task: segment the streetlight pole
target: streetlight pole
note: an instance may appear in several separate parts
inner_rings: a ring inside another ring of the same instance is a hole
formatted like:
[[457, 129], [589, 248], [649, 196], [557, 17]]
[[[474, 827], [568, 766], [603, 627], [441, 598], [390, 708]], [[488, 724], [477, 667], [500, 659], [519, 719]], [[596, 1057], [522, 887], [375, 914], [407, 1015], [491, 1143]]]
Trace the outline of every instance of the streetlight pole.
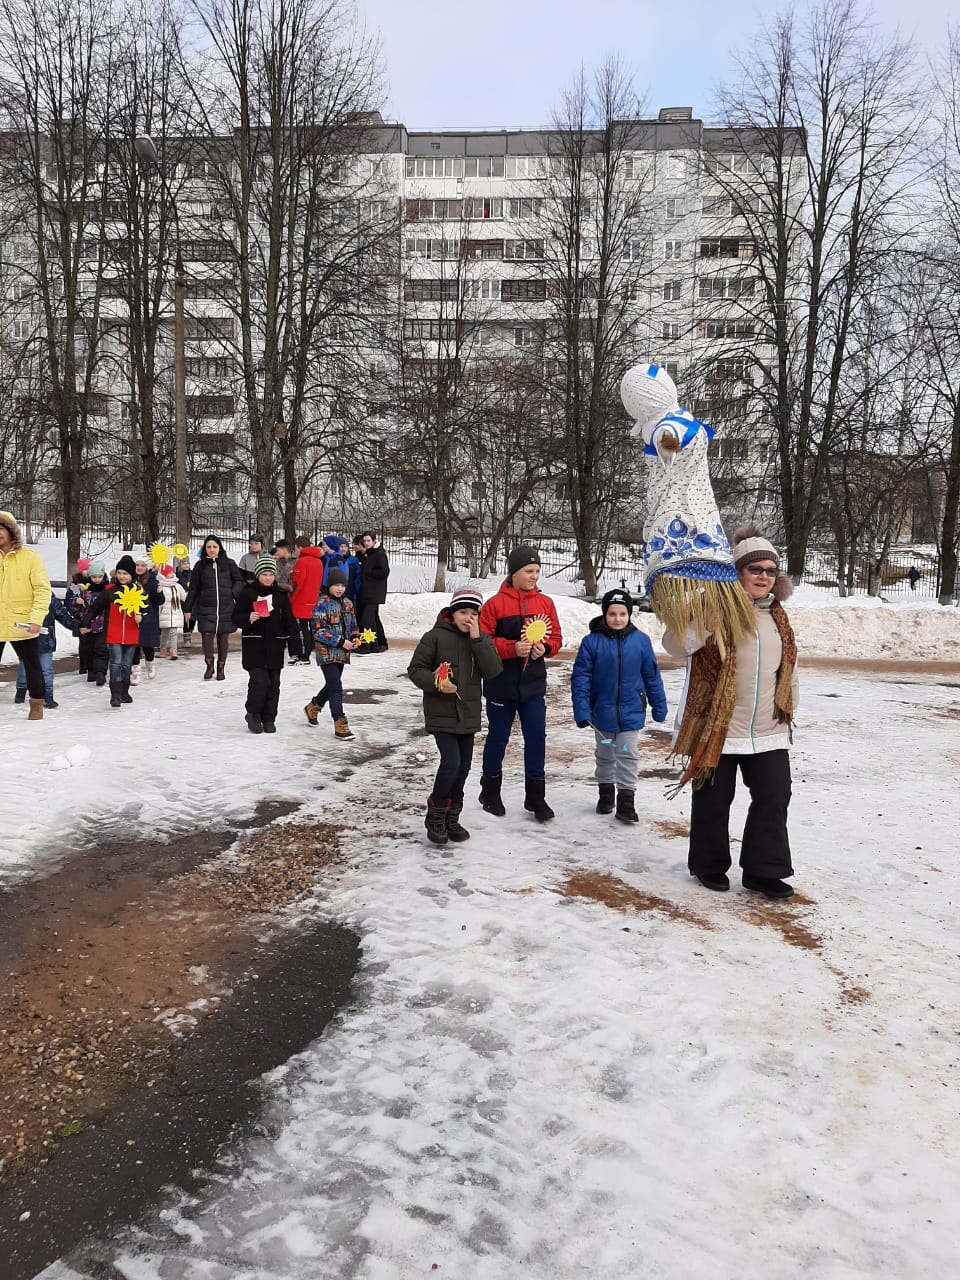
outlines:
[[189, 546], [191, 527], [188, 494], [187, 459], [185, 316], [184, 312], [186, 277], [182, 256], [179, 216], [176, 199], [163, 172], [156, 147], [149, 135], [144, 134], [135, 138], [134, 147], [138, 159], [145, 168], [154, 168], [170, 203], [173, 214], [176, 246], [174, 277], [174, 374], [175, 400], [175, 531], [177, 541]]

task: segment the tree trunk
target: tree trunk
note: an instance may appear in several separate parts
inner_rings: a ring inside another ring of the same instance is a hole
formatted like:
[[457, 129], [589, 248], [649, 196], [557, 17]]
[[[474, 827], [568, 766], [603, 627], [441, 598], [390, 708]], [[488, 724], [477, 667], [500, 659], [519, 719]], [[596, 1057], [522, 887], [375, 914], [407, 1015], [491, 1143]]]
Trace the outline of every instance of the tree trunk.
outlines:
[[958, 547], [960, 516], [960, 397], [954, 402], [950, 450], [947, 463], [943, 518], [941, 528], [941, 579], [938, 599], [941, 605], [950, 605], [957, 596]]

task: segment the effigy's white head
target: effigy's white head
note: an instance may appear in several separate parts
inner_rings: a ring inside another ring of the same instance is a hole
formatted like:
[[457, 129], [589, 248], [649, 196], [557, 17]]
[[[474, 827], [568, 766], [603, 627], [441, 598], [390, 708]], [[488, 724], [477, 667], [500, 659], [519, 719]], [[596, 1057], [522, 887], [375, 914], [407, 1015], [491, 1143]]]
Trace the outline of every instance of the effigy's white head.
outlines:
[[679, 411], [679, 404], [676, 386], [668, 373], [659, 365], [646, 363], [635, 366], [628, 370], [621, 381], [620, 394], [624, 407], [636, 424], [632, 432], [633, 436], [642, 435], [648, 444], [651, 431], [666, 414]]

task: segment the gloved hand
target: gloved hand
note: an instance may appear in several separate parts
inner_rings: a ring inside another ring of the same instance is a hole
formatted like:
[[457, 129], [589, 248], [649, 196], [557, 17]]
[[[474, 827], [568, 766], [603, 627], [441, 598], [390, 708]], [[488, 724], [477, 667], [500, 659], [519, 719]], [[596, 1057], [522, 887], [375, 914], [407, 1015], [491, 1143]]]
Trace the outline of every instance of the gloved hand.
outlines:
[[582, 729], [590, 727], [590, 722], [587, 720], [578, 720], [576, 723], [577, 727]]

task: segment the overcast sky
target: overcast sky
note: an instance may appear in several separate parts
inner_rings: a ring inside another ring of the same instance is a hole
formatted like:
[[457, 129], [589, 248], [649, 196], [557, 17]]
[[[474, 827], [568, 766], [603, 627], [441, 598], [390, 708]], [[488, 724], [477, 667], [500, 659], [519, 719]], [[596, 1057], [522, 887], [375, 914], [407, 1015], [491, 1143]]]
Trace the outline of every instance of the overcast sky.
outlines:
[[[692, 106], [696, 116], [712, 120], [712, 86], [731, 71], [731, 50], [744, 47], [765, 16], [775, 15], [779, 6], [741, 0], [515, 0], [358, 0], [369, 29], [380, 30], [389, 83], [388, 115], [414, 129], [496, 126], [534, 126], [547, 123], [560, 91], [572, 81], [582, 63], [591, 70], [613, 51], [634, 71], [636, 85], [651, 115], [661, 106]], [[883, 28], [892, 33], [900, 23], [902, 34], [914, 37], [923, 52], [945, 43], [948, 18], [959, 19], [957, 0], [878, 0], [872, 8]]]

